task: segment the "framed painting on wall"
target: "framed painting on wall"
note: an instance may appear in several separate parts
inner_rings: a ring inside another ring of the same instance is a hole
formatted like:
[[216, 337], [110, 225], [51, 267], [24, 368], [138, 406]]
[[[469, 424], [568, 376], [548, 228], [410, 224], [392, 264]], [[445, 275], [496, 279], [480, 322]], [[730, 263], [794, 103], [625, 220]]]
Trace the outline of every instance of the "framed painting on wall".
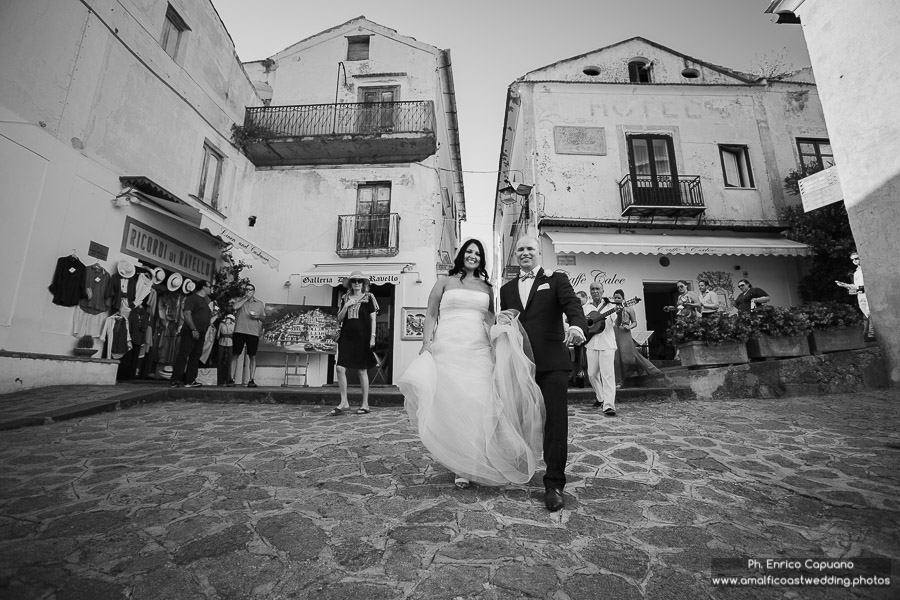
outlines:
[[403, 307], [401, 317], [402, 328], [401, 340], [421, 340], [424, 336], [424, 329], [426, 308], [410, 307]]

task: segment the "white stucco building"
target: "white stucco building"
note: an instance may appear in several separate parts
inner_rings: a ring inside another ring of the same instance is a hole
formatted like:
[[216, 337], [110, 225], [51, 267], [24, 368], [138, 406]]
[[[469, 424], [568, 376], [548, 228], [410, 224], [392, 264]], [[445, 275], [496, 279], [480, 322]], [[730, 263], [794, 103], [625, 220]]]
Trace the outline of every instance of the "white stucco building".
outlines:
[[[154, 1], [125, 5], [115, 0], [41, 0], [0, 4], [0, 198], [5, 216], [0, 222], [0, 274], [5, 282], [0, 299], [0, 392], [73, 381], [96, 365], [59, 360], [54, 367], [53, 357], [72, 356], [79, 306], [57, 304], [48, 289], [60, 259], [76, 257], [83, 266], [114, 275], [124, 261], [149, 274], [160, 268], [166, 277], [158, 292], [165, 296], [170, 276], [210, 280], [226, 249], [253, 268], [245, 272], [256, 285], [258, 298], [270, 303], [333, 306], [340, 277], [359, 269], [384, 284], [375, 289], [383, 303], [379, 340], [396, 365], [405, 355], [399, 327], [401, 308], [423, 306], [439, 263], [457, 249], [459, 222], [465, 215], [450, 52], [425, 45], [361, 17], [299, 43], [263, 62], [241, 65], [229, 35], [211, 2]], [[282, 383], [284, 355], [260, 357], [259, 385]], [[327, 357], [313, 359], [307, 382], [319, 386], [331, 378]], [[106, 374], [89, 373], [83, 381], [108, 382]], [[35, 371], [24, 365], [35, 355], [43, 360]]]
[[[265, 60], [244, 64], [251, 79], [268, 106], [247, 109], [245, 152], [256, 165], [252, 197], [259, 214], [254, 230], [277, 255], [282, 265], [278, 274], [262, 270], [251, 274], [270, 303], [336, 306], [344, 278], [355, 269], [370, 277], [381, 310], [378, 319], [378, 355], [388, 353], [389, 369], [378, 382], [390, 382], [418, 352], [421, 343], [405, 334], [402, 321], [409, 308], [423, 308], [438, 271], [453, 259], [459, 243], [459, 222], [466, 217], [453, 78], [449, 51], [438, 49], [360, 17], [299, 42]], [[318, 360], [316, 379], [326, 381], [330, 370], [324, 360]], [[275, 371], [281, 356], [267, 357]]]
[[797, 285], [805, 246], [783, 238], [779, 210], [796, 199], [784, 196], [783, 179], [804, 160], [832, 161], [824, 118], [810, 69], [771, 82], [694, 58], [642, 38], [634, 38], [533, 70], [509, 85], [501, 150], [494, 230], [500, 241], [500, 263], [505, 266], [504, 278], [516, 274], [512, 243], [525, 232], [541, 236], [544, 268], [567, 271], [575, 289], [587, 291], [590, 281], [603, 281], [608, 296], [617, 288], [642, 301], [637, 310], [640, 328], [655, 331], [650, 347], [658, 359], [675, 350], [664, 348], [664, 332], [669, 317], [662, 307], [673, 304], [676, 280], [687, 279], [695, 288], [699, 274], [711, 272], [724, 304], [733, 295], [738, 279], [746, 278], [769, 293], [775, 305], [799, 304]]
[[900, 146], [900, 115], [886, 99], [896, 98], [900, 89], [896, 56], [900, 50], [900, 3], [893, 0], [872, 0], [850, 4], [836, 0], [772, 0], [766, 12], [777, 14], [779, 23], [801, 23], [811, 62], [817, 74], [824, 113], [833, 138], [835, 155], [839, 168], [843, 199], [860, 256], [865, 278], [866, 292], [879, 343], [884, 350], [891, 386], [900, 387], [900, 305], [897, 300], [900, 295], [900, 246], [896, 242], [896, 233], [900, 220], [900, 162], [896, 159]]

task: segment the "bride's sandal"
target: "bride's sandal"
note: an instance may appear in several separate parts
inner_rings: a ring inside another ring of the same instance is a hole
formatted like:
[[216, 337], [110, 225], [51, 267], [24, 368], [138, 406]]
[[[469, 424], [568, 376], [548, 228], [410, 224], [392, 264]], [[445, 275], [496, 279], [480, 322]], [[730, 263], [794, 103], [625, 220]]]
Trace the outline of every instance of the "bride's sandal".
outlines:
[[468, 479], [461, 477], [456, 477], [454, 483], [456, 488], [461, 489], [466, 489], [470, 487], [470, 482]]

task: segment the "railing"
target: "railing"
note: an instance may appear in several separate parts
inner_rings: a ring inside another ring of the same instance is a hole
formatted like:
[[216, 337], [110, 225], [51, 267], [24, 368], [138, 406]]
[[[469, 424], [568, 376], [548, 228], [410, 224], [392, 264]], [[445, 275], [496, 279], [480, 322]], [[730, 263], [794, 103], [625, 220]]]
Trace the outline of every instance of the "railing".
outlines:
[[244, 126], [247, 136], [262, 139], [336, 135], [433, 132], [435, 127], [432, 101], [409, 101], [405, 102], [371, 103], [352, 103], [286, 106], [250, 107], [246, 109]]
[[400, 217], [398, 213], [374, 215], [339, 215], [336, 253], [340, 256], [396, 256], [399, 251], [399, 227]]
[[628, 174], [620, 180], [619, 185], [623, 213], [633, 206], [666, 207], [680, 207], [700, 209], [705, 207], [703, 200], [700, 176], [680, 175], [674, 178], [670, 175], [653, 177], [648, 175], [634, 175]]

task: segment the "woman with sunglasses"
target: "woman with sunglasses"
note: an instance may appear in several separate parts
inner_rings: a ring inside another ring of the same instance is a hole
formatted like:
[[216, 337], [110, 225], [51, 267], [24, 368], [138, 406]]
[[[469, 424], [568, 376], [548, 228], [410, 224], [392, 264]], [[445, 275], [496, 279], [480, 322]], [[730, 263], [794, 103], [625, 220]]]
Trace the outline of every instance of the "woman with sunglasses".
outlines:
[[369, 280], [359, 271], [353, 271], [343, 285], [349, 290], [340, 298], [337, 318], [340, 325], [336, 363], [336, 371], [341, 397], [339, 406], [330, 411], [330, 416], [339, 416], [350, 409], [347, 391], [347, 369], [353, 369], [358, 372], [362, 393], [362, 405], [355, 413], [361, 415], [370, 413], [368, 398], [369, 393], [368, 369], [376, 366], [374, 351], [376, 339], [376, 317], [379, 307], [374, 297], [369, 291]]
[[740, 294], [734, 298], [733, 303], [734, 307], [740, 312], [750, 312], [759, 305], [767, 303], [771, 300], [769, 296], [763, 289], [757, 287], [753, 287], [748, 279], [741, 279], [738, 283]]

